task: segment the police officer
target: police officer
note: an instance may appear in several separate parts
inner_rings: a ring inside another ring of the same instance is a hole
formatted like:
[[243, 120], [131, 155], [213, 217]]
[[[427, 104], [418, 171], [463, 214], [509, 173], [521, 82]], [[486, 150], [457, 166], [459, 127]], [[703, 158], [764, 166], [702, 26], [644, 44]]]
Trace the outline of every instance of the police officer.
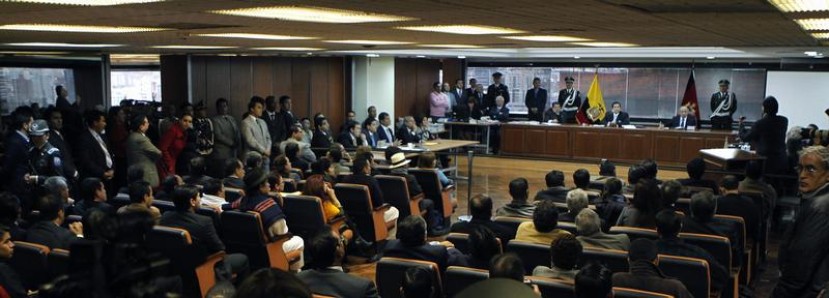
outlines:
[[561, 117], [563, 123], [576, 123], [576, 114], [581, 106], [581, 93], [573, 88], [574, 78], [569, 76], [565, 78], [566, 88], [559, 91], [558, 102], [561, 107]]
[[731, 130], [733, 120], [732, 115], [736, 112], [737, 106], [737, 101], [736, 96], [733, 92], [729, 92], [730, 82], [725, 79], [718, 81], [720, 91], [712, 94], [710, 105], [712, 111], [711, 118], [712, 129], [718, 129]]
[[33, 145], [29, 152], [29, 162], [31, 170], [28, 181], [33, 184], [38, 185], [42, 184], [48, 177], [55, 176], [63, 176], [63, 166], [60, 151], [48, 142], [49, 130], [47, 121], [39, 119], [34, 121], [30, 129], [29, 135]]

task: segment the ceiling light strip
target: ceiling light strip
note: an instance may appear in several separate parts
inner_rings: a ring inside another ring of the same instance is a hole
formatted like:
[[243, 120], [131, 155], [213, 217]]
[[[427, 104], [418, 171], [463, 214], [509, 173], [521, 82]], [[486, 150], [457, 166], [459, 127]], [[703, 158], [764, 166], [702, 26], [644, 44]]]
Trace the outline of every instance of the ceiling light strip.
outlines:
[[0, 30], [11, 30], [34, 31], [61, 32], [92, 33], [121, 33], [144, 32], [149, 32], [167, 30], [163, 28], [143, 27], [117, 26], [104, 26], [82, 25], [45, 24], [8, 24], [6, 25], [0, 25]]
[[259, 7], [208, 11], [212, 13], [239, 16], [285, 20], [290, 21], [325, 23], [358, 23], [381, 22], [394, 22], [416, 20], [418, 19], [408, 17], [359, 11], [318, 7], [280, 6], [272, 7]]

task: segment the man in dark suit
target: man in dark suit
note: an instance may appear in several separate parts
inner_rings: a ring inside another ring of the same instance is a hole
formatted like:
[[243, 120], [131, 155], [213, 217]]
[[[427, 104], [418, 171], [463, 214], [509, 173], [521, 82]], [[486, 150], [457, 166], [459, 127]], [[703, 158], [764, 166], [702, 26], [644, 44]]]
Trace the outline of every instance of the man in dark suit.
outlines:
[[224, 186], [234, 188], [240, 189], [244, 189], [245, 185], [243, 179], [245, 172], [244, 165], [239, 159], [233, 158], [226, 161], [224, 170], [225, 176], [223, 180]]
[[460, 106], [463, 106], [466, 102], [467, 98], [466, 93], [466, 89], [464, 89], [464, 83], [463, 79], [460, 78], [456, 79], [455, 84], [452, 89], [451, 92], [453, 93], [456, 100], [456, 106], [452, 106], [453, 111]]
[[487, 92], [483, 108], [488, 109], [496, 105], [496, 98], [501, 95], [504, 99], [504, 105], [506, 105], [510, 100], [509, 88], [506, 85], [502, 84], [502, 75], [499, 71], [492, 74], [493, 83], [487, 88]]
[[330, 134], [330, 127], [327, 118], [322, 117], [320, 118], [315, 118], [315, 130], [311, 142], [311, 148], [329, 148], [333, 142], [332, 136]]
[[528, 109], [528, 114], [529, 120], [533, 121], [542, 121], [542, 115], [545, 110], [545, 108], [547, 101], [547, 90], [540, 87], [541, 85], [541, 79], [537, 77], [534, 78], [532, 83], [534, 88], [527, 90], [525, 97], [525, 104]]
[[545, 179], [547, 189], [542, 190], [538, 191], [535, 197], [535, 201], [547, 200], [551, 200], [555, 202], [564, 203], [566, 202], [566, 197], [569, 189], [564, 186], [564, 176], [563, 172], [557, 170], [553, 170], [546, 174]]
[[472, 215], [472, 219], [468, 222], [457, 222], [452, 225], [450, 231], [458, 233], [465, 233], [470, 234], [477, 226], [484, 226], [492, 230], [497, 237], [502, 241], [502, 245], [506, 245], [508, 241], [515, 238], [515, 231], [512, 230], [491, 220], [492, 216], [493, 204], [492, 199], [488, 196], [479, 194], [471, 198], [469, 203], [470, 213]]
[[717, 214], [731, 215], [743, 218], [746, 229], [746, 237], [750, 239], [759, 239], [760, 214], [760, 210], [756, 204], [749, 198], [741, 195], [738, 190], [740, 181], [734, 175], [727, 175], [722, 179], [720, 189], [721, 196], [717, 199]]
[[[287, 138], [287, 129], [285, 115], [281, 110], [276, 98], [272, 95], [265, 98], [265, 105], [266, 109], [262, 114], [261, 118], [266, 122], [269, 133], [271, 137], [272, 148], [278, 148], [278, 146], [283, 140]], [[273, 152], [277, 151], [271, 150]]]
[[37, 199], [35, 207], [40, 213], [39, 221], [33, 225], [27, 230], [26, 241], [46, 246], [52, 249], [58, 248], [68, 250], [73, 242], [83, 235], [83, 228], [80, 222], [76, 222], [69, 224], [68, 229], [61, 227], [65, 218], [65, 212], [61, 200], [52, 195], [46, 195]]
[[381, 206], [385, 203], [382, 191], [377, 180], [373, 177], [369, 175], [371, 172], [371, 165], [369, 160], [359, 157], [353, 162], [352, 171], [352, 175], [344, 177], [342, 182], [347, 183], [364, 185], [368, 187], [370, 194], [373, 206], [377, 207]]
[[368, 118], [364, 121], [363, 125], [362, 134], [366, 141], [367, 145], [373, 148], [377, 147], [379, 139], [378, 132], [378, 121], [373, 118]]
[[615, 127], [623, 125], [629, 125], [630, 123], [629, 114], [623, 111], [622, 112], [622, 108], [621, 103], [617, 101], [612, 103], [611, 111], [608, 111], [605, 116], [605, 125], [610, 127], [611, 126]]
[[25, 177], [29, 173], [28, 160], [28, 153], [32, 145], [28, 133], [33, 121], [32, 111], [27, 107], [19, 107], [12, 114], [12, 130], [7, 135], [5, 142], [5, 152], [3, 159], [2, 175], [4, 188], [20, 198], [25, 210], [30, 209], [29, 190]]
[[[786, 153], [786, 131], [788, 127], [788, 118], [778, 115], [779, 105], [777, 101], [773, 96], [766, 97], [762, 103], [763, 109], [763, 117], [755, 122], [749, 131], [740, 131], [740, 137], [743, 141], [750, 142], [757, 153], [762, 156], [766, 157], [765, 166], [765, 172], [775, 174], [788, 173], [796, 165], [790, 165]], [[739, 120], [742, 124], [743, 119]]]
[[687, 129], [691, 127], [697, 128], [697, 120], [694, 116], [689, 114], [688, 107], [682, 106], [679, 110], [678, 115], [673, 117], [671, 121], [667, 126], [669, 128], [683, 129]]
[[379, 114], [379, 122], [380, 126], [377, 131], [378, 141], [385, 141], [387, 145], [391, 145], [395, 143], [396, 139], [394, 131], [395, 130], [391, 123], [391, 119], [388, 113], [383, 112]]
[[565, 78], [566, 88], [559, 91], [558, 96], [558, 102], [562, 109], [562, 123], [576, 123], [576, 118], [575, 116], [582, 104], [581, 93], [573, 88], [574, 78], [569, 76]]
[[78, 174], [70, 147], [64, 138], [62, 131], [63, 129], [63, 119], [62, 114], [57, 108], [50, 108], [46, 113], [50, 129], [48, 141], [51, 145], [58, 149], [61, 155], [62, 167], [64, 171], [63, 176], [67, 178], [71, 183], [78, 178]]
[[708, 188], [715, 194], [719, 194], [719, 187], [716, 182], [711, 180], [707, 180], [702, 178], [706, 171], [706, 165], [705, 161], [701, 158], [694, 158], [686, 164], [686, 170], [688, 174], [689, 178], [687, 179], [679, 179], [679, 182], [684, 186], [703, 187]]
[[210, 172], [217, 173], [224, 169], [225, 160], [235, 160], [238, 156], [239, 151], [241, 144], [241, 135], [238, 123], [234, 117], [229, 114], [229, 105], [227, 99], [223, 98], [219, 98], [216, 102], [216, 107], [217, 115], [211, 118], [214, 132], [214, 146], [210, 156]]
[[710, 267], [711, 288], [718, 291], [724, 287], [728, 278], [728, 272], [725, 266], [729, 266], [729, 264], [719, 264], [715, 258], [708, 252], [697, 246], [685, 243], [678, 235], [682, 229], [682, 218], [673, 211], [669, 210], [663, 210], [656, 214], [656, 228], [660, 239], [656, 243], [659, 254], [696, 258], [706, 260]]
[[[280, 110], [283, 115], [284, 123], [286, 130], [292, 126], [299, 124], [296, 118], [292, 112], [292, 98], [286, 95], [282, 95], [279, 99]], [[285, 140], [286, 139], [291, 136], [286, 132]]]
[[399, 222], [398, 229], [397, 239], [389, 241], [384, 250], [383, 256], [406, 258], [434, 262], [438, 266], [440, 271], [444, 273], [448, 266], [456, 265], [460, 264], [463, 254], [446, 242], [436, 245], [427, 244], [427, 226], [425, 221], [422, 217], [415, 215], [410, 215]]
[[420, 142], [419, 134], [416, 133], [416, 128], [417, 130], [415, 118], [411, 116], [406, 116], [404, 122], [404, 126], [400, 128], [397, 132], [397, 137], [401, 144], [418, 143]]
[[310, 239], [307, 252], [311, 257], [313, 261], [310, 268], [297, 273], [298, 278], [308, 285], [312, 293], [335, 297], [378, 297], [377, 288], [371, 280], [345, 273], [342, 266], [342, 262], [345, 255], [345, 240], [329, 229], [323, 229]]
[[338, 142], [342, 144], [346, 149], [354, 149], [367, 143], [365, 139], [359, 124], [355, 122], [350, 122], [347, 124], [347, 128], [338, 138]]
[[[184, 229], [187, 230], [193, 240], [193, 244], [203, 249], [209, 255], [225, 250], [225, 246], [218, 236], [212, 219], [206, 216], [196, 214], [195, 210], [201, 206], [201, 195], [196, 187], [188, 185], [176, 187], [173, 194], [173, 202], [175, 206], [175, 210], [163, 214], [160, 221], [160, 225]], [[248, 258], [242, 254], [227, 254], [222, 262], [216, 264], [217, 272], [217, 276], [223, 276], [228, 277], [233, 274], [237, 274], [239, 280], [243, 279], [249, 269]]]
[[469, 81], [469, 88], [464, 89], [464, 94], [463, 98], [467, 98], [471, 95], [473, 95], [476, 93], [475, 90], [478, 84], [477, 85], [477, 80], [474, 78], [470, 78]]
[[76, 164], [81, 177], [93, 177], [101, 179], [110, 193], [118, 190], [110, 184], [114, 175], [114, 160], [107, 145], [104, 141], [101, 135], [106, 126], [106, 116], [101, 112], [93, 109], [87, 111], [84, 116], [84, 120], [87, 126], [87, 130], [81, 133], [75, 147], [76, 157]]

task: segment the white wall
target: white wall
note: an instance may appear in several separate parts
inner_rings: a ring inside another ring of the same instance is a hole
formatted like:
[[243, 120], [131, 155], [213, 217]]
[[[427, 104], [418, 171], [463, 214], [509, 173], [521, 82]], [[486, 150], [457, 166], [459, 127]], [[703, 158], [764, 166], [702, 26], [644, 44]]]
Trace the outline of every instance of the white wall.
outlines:
[[352, 108], [356, 113], [358, 121], [364, 120], [367, 116], [367, 107], [374, 105], [377, 109], [377, 113], [385, 112], [389, 113], [391, 119], [395, 119], [394, 112], [394, 57], [379, 57], [375, 58], [361, 57], [355, 57], [353, 61], [353, 69]]
[[783, 71], [767, 71], [766, 96], [773, 96], [778, 100], [779, 106], [778, 114], [789, 118], [789, 128], [796, 126], [804, 127], [812, 122], [822, 128], [829, 126], [829, 120], [824, 112], [829, 106], [829, 72]]

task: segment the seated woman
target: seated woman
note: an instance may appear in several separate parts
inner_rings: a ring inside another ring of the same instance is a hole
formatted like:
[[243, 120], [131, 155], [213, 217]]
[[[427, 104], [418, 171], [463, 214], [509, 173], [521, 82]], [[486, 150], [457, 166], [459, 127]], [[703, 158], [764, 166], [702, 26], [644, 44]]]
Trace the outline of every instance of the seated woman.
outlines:
[[336, 182], [336, 166], [326, 157], [322, 157], [316, 161], [311, 164], [311, 175], [322, 175], [325, 182], [329, 183], [333, 186]]
[[[237, 209], [241, 211], [255, 211], [259, 213], [262, 219], [263, 227], [270, 239], [275, 239], [289, 232], [284, 213], [277, 201], [269, 195], [271, 189], [268, 180], [268, 175], [262, 170], [258, 168], [250, 171], [244, 176], [245, 188], [245, 196], [233, 202], [228, 205], [224, 205], [223, 208]], [[304, 241], [299, 237], [293, 236], [283, 244], [283, 251], [288, 252], [304, 249]], [[290, 269], [294, 271], [300, 270], [305, 263], [300, 253], [300, 258], [298, 262], [291, 264]]]
[[[323, 175], [311, 175], [306, 181], [305, 187], [302, 192], [305, 195], [318, 197], [322, 200], [323, 211], [326, 222], [329, 222], [336, 217], [341, 215], [345, 215], [342, 205], [339, 201], [331, 184], [325, 181]], [[345, 236], [346, 239], [351, 239], [351, 243], [356, 244], [359, 248], [364, 250], [370, 247], [372, 244], [362, 238], [357, 230], [356, 224], [346, 216], [346, 224], [341, 227], [339, 233]]]
[[429, 117], [422, 117], [419, 122], [419, 126], [417, 132], [420, 136], [420, 140], [424, 142], [430, 140], [434, 140], [438, 138], [438, 136], [437, 135], [432, 133], [429, 129], [432, 123], [431, 122], [431, 118]]
[[293, 171], [292, 165], [289, 159], [284, 154], [276, 157], [273, 160], [271, 171], [276, 175], [278, 175], [284, 178], [288, 178], [297, 181], [301, 180], [301, 176], [297, 173]]

